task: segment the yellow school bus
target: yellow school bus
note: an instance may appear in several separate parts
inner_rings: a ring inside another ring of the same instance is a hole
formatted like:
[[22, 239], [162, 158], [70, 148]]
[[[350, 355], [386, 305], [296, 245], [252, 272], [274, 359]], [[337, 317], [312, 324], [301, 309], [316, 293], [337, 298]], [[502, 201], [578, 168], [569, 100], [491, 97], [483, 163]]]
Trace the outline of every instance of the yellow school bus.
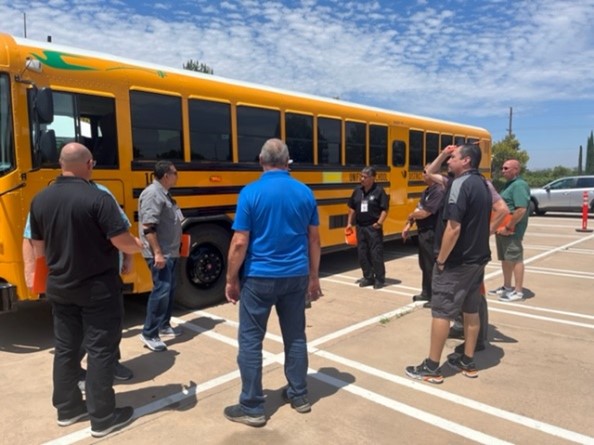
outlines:
[[[10, 310], [17, 301], [40, 298], [27, 289], [23, 271], [22, 238], [24, 225], [32, 197], [59, 175], [58, 152], [66, 142], [77, 141], [90, 148], [96, 161], [93, 179], [109, 188], [133, 224], [132, 231], [138, 233], [137, 200], [142, 190], [151, 182], [154, 163], [160, 159], [172, 160], [180, 173], [177, 186], [171, 191], [184, 213], [183, 231], [191, 236], [191, 254], [179, 262], [176, 301], [189, 308], [207, 306], [223, 299], [226, 258], [238, 193], [246, 183], [256, 180], [262, 172], [257, 159], [264, 140], [279, 136], [288, 144], [292, 160], [291, 173], [313, 190], [319, 206], [321, 238], [325, 252], [345, 248], [344, 231], [347, 221], [347, 202], [364, 166], [373, 165], [378, 171], [377, 182], [385, 188], [390, 198], [390, 214], [384, 225], [386, 240], [398, 238], [424, 187], [421, 176], [422, 167], [450, 143], [479, 143], [483, 153], [481, 169], [489, 173], [491, 142], [490, 134], [481, 128], [246, 83], [195, 72], [153, 65], [78, 49], [0, 34], [0, 278], [1, 310]], [[147, 292], [153, 286], [144, 260], [137, 254], [133, 273], [123, 277], [129, 294]]]

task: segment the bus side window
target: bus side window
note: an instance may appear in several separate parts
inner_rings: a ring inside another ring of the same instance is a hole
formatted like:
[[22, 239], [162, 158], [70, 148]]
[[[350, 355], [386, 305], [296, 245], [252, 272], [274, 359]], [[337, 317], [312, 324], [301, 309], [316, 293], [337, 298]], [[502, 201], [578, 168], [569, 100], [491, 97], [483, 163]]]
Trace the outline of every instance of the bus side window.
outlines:
[[393, 166], [398, 167], [403, 167], [406, 162], [406, 142], [399, 140], [395, 140], [392, 144], [392, 152]]
[[370, 125], [369, 129], [370, 131], [369, 135], [370, 143], [370, 165], [383, 166], [388, 165], [387, 154], [388, 129], [386, 126]]
[[117, 133], [115, 116], [112, 112], [99, 119], [98, 132], [95, 145], [93, 148], [93, 156], [97, 163], [97, 168], [106, 167], [118, 167], [118, 150]]
[[313, 116], [287, 112], [285, 115], [286, 141], [291, 157], [294, 162], [312, 164], [314, 159], [313, 156]]

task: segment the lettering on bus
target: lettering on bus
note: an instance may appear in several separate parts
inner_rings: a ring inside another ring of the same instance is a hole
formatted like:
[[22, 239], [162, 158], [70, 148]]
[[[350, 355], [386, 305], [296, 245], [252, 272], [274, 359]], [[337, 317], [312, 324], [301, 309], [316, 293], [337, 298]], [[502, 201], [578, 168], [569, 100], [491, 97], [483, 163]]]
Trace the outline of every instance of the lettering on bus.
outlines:
[[[381, 172], [376, 174], [376, 181], [381, 182], [388, 182], [388, 174], [385, 172]], [[361, 174], [359, 173], [349, 173], [348, 178], [348, 182], [360, 182], [360, 178]]]

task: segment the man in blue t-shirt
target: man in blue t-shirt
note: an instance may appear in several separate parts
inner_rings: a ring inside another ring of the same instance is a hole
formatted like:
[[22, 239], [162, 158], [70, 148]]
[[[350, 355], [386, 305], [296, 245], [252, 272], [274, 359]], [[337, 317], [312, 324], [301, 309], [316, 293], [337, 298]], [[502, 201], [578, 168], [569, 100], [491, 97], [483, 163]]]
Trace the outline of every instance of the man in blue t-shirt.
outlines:
[[[224, 414], [227, 419], [251, 426], [263, 426], [266, 422], [262, 384], [262, 344], [272, 306], [276, 308], [283, 337], [285, 356], [284, 370], [288, 383], [281, 396], [299, 413], [310, 412], [311, 405], [307, 397], [307, 374], [308, 362], [305, 329], [305, 299], [315, 300], [321, 296], [319, 279], [320, 245], [317, 204], [310, 188], [288, 175], [289, 153], [287, 145], [279, 139], [270, 139], [262, 147], [259, 159], [264, 172], [260, 179], [244, 187], [240, 193], [233, 227], [235, 231], [229, 250], [226, 282], [226, 299], [234, 304], [240, 301], [238, 342], [239, 346], [238, 361], [242, 382], [239, 403], [225, 408]], [[243, 264], [243, 277], [240, 283], [239, 271]]]

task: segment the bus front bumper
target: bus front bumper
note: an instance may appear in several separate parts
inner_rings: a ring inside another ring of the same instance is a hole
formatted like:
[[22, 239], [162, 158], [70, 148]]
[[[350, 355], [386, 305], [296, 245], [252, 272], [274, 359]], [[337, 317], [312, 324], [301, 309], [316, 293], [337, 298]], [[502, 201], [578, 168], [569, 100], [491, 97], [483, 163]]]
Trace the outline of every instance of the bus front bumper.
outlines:
[[16, 304], [18, 299], [17, 294], [17, 287], [9, 283], [4, 282], [0, 282], [0, 312], [12, 311], [16, 310], [17, 306]]

